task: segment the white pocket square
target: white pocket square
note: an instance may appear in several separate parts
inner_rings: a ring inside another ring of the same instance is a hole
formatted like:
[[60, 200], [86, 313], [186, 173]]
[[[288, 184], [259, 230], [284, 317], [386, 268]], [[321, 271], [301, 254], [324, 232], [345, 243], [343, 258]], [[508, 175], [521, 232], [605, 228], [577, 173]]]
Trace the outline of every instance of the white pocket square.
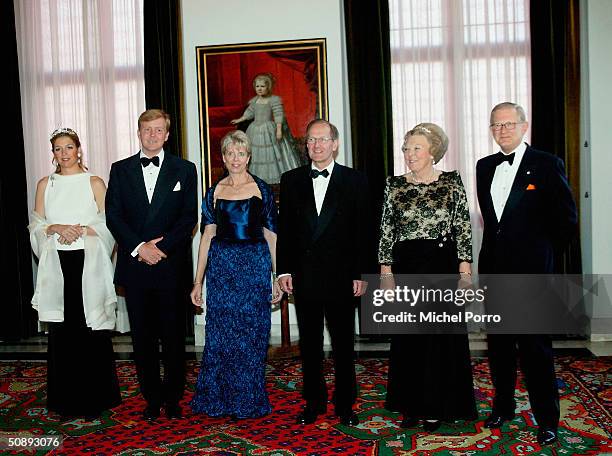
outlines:
[[180, 181], [177, 181], [177, 182], [174, 188], [173, 189], [174, 192], [182, 190], [181, 189]]

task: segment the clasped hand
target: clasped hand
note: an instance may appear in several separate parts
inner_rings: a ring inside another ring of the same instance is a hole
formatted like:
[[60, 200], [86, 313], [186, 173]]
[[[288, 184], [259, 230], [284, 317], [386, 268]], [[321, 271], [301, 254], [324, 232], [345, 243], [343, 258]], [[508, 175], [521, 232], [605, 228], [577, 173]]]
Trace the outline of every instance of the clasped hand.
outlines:
[[149, 241], [143, 244], [138, 250], [138, 261], [143, 262], [150, 266], [155, 265], [163, 259], [167, 258], [167, 255], [156, 246], [157, 243], [163, 239], [163, 237], [160, 237]]
[[69, 245], [76, 241], [79, 238], [83, 236], [84, 232], [83, 228], [80, 224], [72, 225], [53, 225], [53, 231], [59, 235], [58, 240], [59, 243], [65, 245]]

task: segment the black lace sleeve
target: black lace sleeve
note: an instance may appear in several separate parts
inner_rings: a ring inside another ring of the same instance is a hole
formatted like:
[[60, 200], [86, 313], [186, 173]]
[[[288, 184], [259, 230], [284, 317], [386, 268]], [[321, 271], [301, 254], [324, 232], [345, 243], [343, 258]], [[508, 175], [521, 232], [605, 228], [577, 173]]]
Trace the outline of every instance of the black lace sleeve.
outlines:
[[394, 234], [396, 223], [394, 219], [394, 203], [392, 199], [390, 187], [391, 187], [391, 179], [390, 176], [387, 180], [384, 193], [383, 208], [380, 231], [380, 235], [378, 253], [378, 260], [380, 264], [393, 264], [392, 249], [395, 242], [395, 234]]

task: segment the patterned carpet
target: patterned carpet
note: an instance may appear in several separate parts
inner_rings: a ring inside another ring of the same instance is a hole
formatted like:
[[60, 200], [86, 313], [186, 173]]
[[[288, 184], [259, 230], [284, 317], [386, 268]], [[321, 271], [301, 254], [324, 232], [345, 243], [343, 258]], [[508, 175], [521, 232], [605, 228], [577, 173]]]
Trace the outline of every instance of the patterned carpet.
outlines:
[[[150, 425], [139, 418], [144, 403], [139, 395], [134, 366], [130, 361], [118, 361], [123, 404], [92, 423], [81, 419], [61, 422], [57, 416], [48, 414], [44, 406], [45, 394], [45, 363], [28, 361], [0, 361], [0, 436], [23, 435], [61, 434], [65, 437], [64, 448], [61, 452], [32, 452], [28, 454], [175, 455], [243, 455], [281, 456], [290, 455], [496, 455], [503, 454], [526, 455], [600, 455], [612, 452], [612, 357], [588, 358], [559, 357], [557, 366], [560, 385], [562, 422], [559, 431], [559, 443], [554, 447], [541, 449], [535, 439], [535, 428], [526, 393], [522, 384], [518, 393], [517, 417], [499, 430], [483, 429], [482, 421], [445, 424], [434, 434], [424, 433], [422, 427], [406, 430], [399, 428], [400, 416], [383, 410], [387, 362], [381, 359], [359, 360], [357, 364], [360, 393], [357, 406], [361, 424], [354, 428], [339, 425], [333, 415], [322, 417], [315, 425], [302, 427], [294, 424], [294, 418], [302, 406], [299, 391], [301, 386], [299, 361], [281, 360], [271, 362], [268, 369], [268, 389], [274, 410], [272, 414], [264, 418], [231, 422], [226, 419], [212, 419], [187, 413], [183, 420], [170, 421], [163, 418]], [[480, 416], [484, 418], [490, 411], [492, 388], [486, 360], [476, 357], [473, 361], [476, 393]], [[194, 384], [198, 367], [196, 361], [189, 361], [189, 386]], [[331, 384], [331, 364], [326, 362], [327, 378]], [[185, 398], [185, 405], [193, 394], [190, 389]]]

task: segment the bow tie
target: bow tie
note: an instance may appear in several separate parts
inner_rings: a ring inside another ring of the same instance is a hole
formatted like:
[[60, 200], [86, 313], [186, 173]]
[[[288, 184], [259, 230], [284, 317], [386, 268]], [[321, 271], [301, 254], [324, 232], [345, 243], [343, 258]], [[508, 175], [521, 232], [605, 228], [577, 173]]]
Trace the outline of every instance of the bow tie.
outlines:
[[147, 167], [148, 165], [152, 163], [154, 166], [159, 167], [159, 156], [155, 156], [150, 159], [145, 157], [142, 157], [141, 156], [140, 161], [143, 167]]
[[508, 162], [511, 167], [514, 161], [515, 153], [507, 154], [502, 153], [504, 152], [498, 152], [499, 157], [498, 158], [498, 162], [497, 166], [501, 165], [504, 161]]
[[317, 177], [322, 176], [326, 178], [329, 176], [329, 171], [326, 169], [319, 171], [315, 169], [311, 169], [310, 172], [310, 176], [312, 179], [316, 179]]

